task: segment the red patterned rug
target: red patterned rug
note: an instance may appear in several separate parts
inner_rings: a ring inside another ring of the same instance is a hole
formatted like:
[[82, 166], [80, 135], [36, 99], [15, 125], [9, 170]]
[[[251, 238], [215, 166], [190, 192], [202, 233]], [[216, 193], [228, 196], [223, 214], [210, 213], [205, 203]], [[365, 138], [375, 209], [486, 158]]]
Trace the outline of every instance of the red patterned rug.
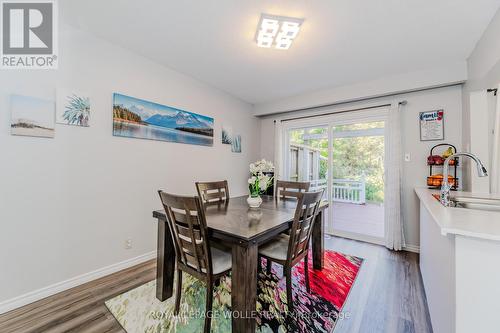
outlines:
[[[257, 332], [332, 332], [339, 318], [343, 315], [342, 308], [349, 294], [364, 259], [331, 251], [325, 251], [324, 267], [321, 271], [312, 269], [312, 259], [309, 266], [311, 293], [306, 293], [303, 262], [293, 268], [293, 292], [294, 312], [287, 311], [286, 285], [281, 266], [273, 263], [271, 273], [267, 274], [264, 269], [259, 273], [257, 310], [259, 314]], [[163, 302], [156, 299], [155, 294], [156, 281], [153, 281], [106, 301], [107, 307], [122, 326], [129, 333], [166, 333], [170, 332], [181, 333], [201, 332], [203, 330], [206, 288], [204, 283], [188, 274], [184, 274], [180, 313], [177, 317], [173, 314], [174, 296]], [[231, 333], [231, 278], [227, 277], [222, 279], [220, 285], [215, 287], [211, 333]]]
[[281, 265], [273, 263], [272, 274], [266, 274], [265, 271], [259, 274], [258, 291], [258, 300], [261, 306], [260, 310], [259, 325], [263, 331], [269, 330], [280, 333], [283, 328], [288, 332], [332, 332], [361, 266], [363, 259], [331, 251], [325, 251], [323, 270], [313, 270], [312, 265], [312, 260], [309, 261], [309, 267], [311, 294], [307, 293], [305, 285], [303, 261], [293, 269], [293, 293], [294, 311], [287, 313], [286, 298], [286, 285], [283, 277]]

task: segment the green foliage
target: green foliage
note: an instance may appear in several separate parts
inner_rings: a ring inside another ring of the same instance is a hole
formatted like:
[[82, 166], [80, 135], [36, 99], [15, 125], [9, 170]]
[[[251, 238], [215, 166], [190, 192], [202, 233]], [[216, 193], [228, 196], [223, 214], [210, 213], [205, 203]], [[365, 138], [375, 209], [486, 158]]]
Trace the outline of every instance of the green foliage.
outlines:
[[113, 108], [113, 118], [132, 122], [141, 123], [142, 123], [142, 121], [141, 117], [137, 114], [128, 110], [128, 109], [123, 107], [119, 105], [114, 105]]
[[324, 159], [320, 159], [319, 164], [319, 178], [321, 179], [325, 179], [327, 178], [328, 168], [328, 160]]
[[[354, 137], [334, 138], [333, 143], [333, 179], [348, 179], [361, 181], [364, 177], [366, 184], [366, 199], [371, 202], [382, 203], [384, 199], [384, 136], [355, 136]], [[291, 143], [306, 145], [320, 150], [320, 155], [324, 158], [320, 159], [319, 174], [320, 179], [327, 179], [328, 167], [328, 131], [326, 127], [317, 127], [319, 128], [297, 129], [289, 132]], [[366, 129], [383, 128], [385, 122], [372, 122], [364, 123], [333, 126], [333, 129], [335, 133]]]
[[[384, 200], [384, 136], [356, 136], [358, 137], [335, 138], [333, 145], [333, 178], [360, 180], [364, 179], [366, 183], [366, 200], [371, 202], [382, 203]], [[333, 131], [340, 132], [380, 128], [384, 128], [384, 122], [371, 122], [367, 123], [361, 123], [335, 126]]]
[[338, 138], [334, 140], [333, 147], [333, 178], [359, 180], [357, 181], [365, 180], [366, 184], [366, 197], [367, 201], [382, 203], [384, 199], [384, 161], [382, 157], [384, 154], [384, 138], [381, 136], [373, 136], [369, 137]]
[[252, 175], [252, 176], [249, 180], [249, 190], [250, 194], [252, 197], [256, 197], [260, 195], [265, 193], [269, 187], [273, 184], [273, 181], [274, 177], [269, 177], [265, 175]]

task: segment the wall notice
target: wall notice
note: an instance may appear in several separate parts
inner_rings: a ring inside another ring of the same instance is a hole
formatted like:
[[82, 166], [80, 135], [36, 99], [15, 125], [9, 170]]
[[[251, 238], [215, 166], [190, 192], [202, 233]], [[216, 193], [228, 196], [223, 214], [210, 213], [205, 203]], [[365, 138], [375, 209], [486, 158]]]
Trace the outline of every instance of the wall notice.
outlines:
[[425, 141], [444, 140], [444, 112], [441, 108], [441, 110], [436, 110], [424, 112], [420, 112], [419, 116], [420, 124], [420, 140]]

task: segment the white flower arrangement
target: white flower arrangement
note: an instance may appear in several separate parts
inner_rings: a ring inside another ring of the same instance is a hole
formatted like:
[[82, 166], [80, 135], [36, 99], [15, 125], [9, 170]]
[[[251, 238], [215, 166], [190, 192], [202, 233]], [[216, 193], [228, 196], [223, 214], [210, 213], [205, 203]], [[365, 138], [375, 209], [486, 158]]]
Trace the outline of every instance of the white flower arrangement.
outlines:
[[250, 164], [249, 169], [250, 167], [250, 173], [255, 176], [264, 172], [270, 172], [274, 171], [274, 167], [273, 163], [264, 159], [263, 159], [261, 160], [260, 160]]
[[251, 176], [248, 180], [250, 194], [252, 197], [256, 197], [265, 192], [271, 185], [273, 181], [273, 177], [268, 177], [270, 176], [263, 174], [266, 172], [274, 172], [274, 166], [272, 162], [263, 159], [252, 163], [249, 166]]

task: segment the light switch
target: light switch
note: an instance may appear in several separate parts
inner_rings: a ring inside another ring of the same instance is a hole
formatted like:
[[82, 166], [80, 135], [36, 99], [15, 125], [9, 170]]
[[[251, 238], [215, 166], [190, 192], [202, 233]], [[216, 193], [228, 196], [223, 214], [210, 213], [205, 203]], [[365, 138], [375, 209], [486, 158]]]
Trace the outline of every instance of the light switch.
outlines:
[[410, 162], [411, 160], [411, 158], [410, 153], [405, 153], [405, 154], [404, 158], [405, 162]]

